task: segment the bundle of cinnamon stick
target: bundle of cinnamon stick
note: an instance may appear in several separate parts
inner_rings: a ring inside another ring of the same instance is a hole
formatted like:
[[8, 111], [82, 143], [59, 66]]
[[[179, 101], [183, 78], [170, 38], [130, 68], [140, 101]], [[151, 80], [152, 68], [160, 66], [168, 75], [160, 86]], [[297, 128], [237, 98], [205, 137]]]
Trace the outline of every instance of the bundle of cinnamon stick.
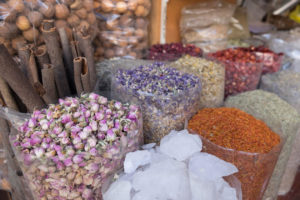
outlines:
[[79, 95], [83, 93], [91, 92], [96, 83], [96, 73], [94, 61], [94, 51], [92, 45], [91, 38], [84, 26], [79, 30], [73, 30], [73, 37], [69, 38], [64, 28], [57, 29], [54, 24], [54, 20], [44, 20], [41, 29], [45, 44], [40, 46], [30, 45], [22, 43], [18, 44], [18, 54], [20, 61], [19, 66], [10, 55], [4, 45], [0, 45], [0, 102], [3, 101], [6, 106], [18, 110], [18, 105], [11, 90], [13, 91], [26, 107], [29, 112], [43, 107], [47, 104], [52, 104], [57, 102], [58, 98], [62, 98], [76, 93]]

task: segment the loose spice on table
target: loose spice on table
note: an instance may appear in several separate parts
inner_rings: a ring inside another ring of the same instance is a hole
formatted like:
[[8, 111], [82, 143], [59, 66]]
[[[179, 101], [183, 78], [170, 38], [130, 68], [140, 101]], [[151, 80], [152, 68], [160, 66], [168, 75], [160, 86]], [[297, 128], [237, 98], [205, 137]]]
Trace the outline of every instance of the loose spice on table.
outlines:
[[254, 118], [254, 117], [236, 108], [206, 108], [199, 111], [189, 122], [188, 127], [191, 131], [200, 135], [203, 141], [206, 152], [213, 154], [223, 159], [236, 165], [239, 170], [237, 176], [242, 183], [243, 199], [248, 200], [253, 200], [261, 198], [266, 188], [266, 184], [271, 176], [281, 148], [281, 138], [275, 133], [263, 122]]
[[201, 108], [206, 107], [217, 107], [223, 105], [224, 95], [225, 73], [225, 69], [222, 65], [215, 62], [210, 61], [203, 58], [198, 58], [187, 55], [170, 64], [172, 66], [179, 70], [180, 70], [186, 73], [191, 73], [197, 76], [201, 79], [202, 87], [201, 98], [200, 100], [201, 104]]
[[262, 64], [257, 58], [255, 54], [250, 52], [246, 52], [238, 49], [228, 49], [212, 53], [206, 54], [209, 59], [215, 59], [219, 61], [225, 65], [226, 72], [225, 85], [225, 97], [239, 93], [247, 91], [256, 89], [260, 79], [262, 71]]
[[200, 107], [201, 85], [200, 79], [198, 77], [191, 74], [183, 73], [173, 68], [165, 66], [163, 63], [153, 63], [155, 64], [142, 66], [129, 70], [118, 70], [112, 82], [112, 98], [119, 99], [122, 101], [135, 103], [140, 105], [142, 109], [143, 119], [143, 129], [146, 142], [159, 142], [161, 138], [172, 130], [180, 130], [183, 128], [185, 120], [195, 114]]

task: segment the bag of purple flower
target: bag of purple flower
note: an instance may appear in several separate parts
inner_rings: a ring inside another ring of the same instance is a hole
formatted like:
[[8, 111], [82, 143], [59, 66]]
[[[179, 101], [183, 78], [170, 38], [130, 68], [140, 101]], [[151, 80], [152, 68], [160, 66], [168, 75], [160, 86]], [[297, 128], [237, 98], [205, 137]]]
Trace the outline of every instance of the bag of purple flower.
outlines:
[[18, 128], [18, 134], [10, 138], [13, 145], [16, 156], [25, 177], [33, 194], [35, 200], [65, 200], [69, 199], [76, 200], [83, 200], [102, 199], [101, 186], [104, 180], [121, 168], [126, 153], [137, 150], [143, 142], [142, 127], [142, 118], [140, 110], [138, 106], [121, 103], [117, 101], [109, 101], [104, 97], [93, 93], [89, 94], [84, 94], [79, 98], [73, 98], [69, 97], [63, 100], [61, 98], [58, 105], [51, 105], [46, 109], [38, 110], [34, 111], [30, 118]]
[[188, 119], [200, 109], [201, 83], [200, 79], [194, 75], [182, 72], [174, 68], [165, 66], [163, 63], [156, 63], [149, 65], [143, 65], [130, 69], [121, 69], [117, 70], [112, 79], [111, 88], [111, 97], [122, 101], [140, 105], [141, 107], [143, 118], [143, 130], [146, 143], [157, 142], [172, 130], [181, 130], [184, 126], [185, 120]]

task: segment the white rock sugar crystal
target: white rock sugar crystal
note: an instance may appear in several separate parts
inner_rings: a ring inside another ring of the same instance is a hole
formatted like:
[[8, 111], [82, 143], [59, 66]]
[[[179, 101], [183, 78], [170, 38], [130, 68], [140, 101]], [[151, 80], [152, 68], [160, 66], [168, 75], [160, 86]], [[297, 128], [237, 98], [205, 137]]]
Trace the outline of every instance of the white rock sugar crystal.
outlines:
[[237, 172], [237, 168], [233, 165], [207, 153], [201, 153], [202, 147], [202, 143], [199, 136], [189, 134], [187, 130], [181, 131], [173, 131], [162, 139], [159, 147], [154, 144], [149, 144], [142, 147], [144, 150], [128, 153], [124, 162], [124, 166], [125, 174], [120, 175], [120, 178], [113, 183], [103, 196], [104, 200], [237, 200], [237, 194], [235, 189], [231, 187], [222, 177], [231, 175]]

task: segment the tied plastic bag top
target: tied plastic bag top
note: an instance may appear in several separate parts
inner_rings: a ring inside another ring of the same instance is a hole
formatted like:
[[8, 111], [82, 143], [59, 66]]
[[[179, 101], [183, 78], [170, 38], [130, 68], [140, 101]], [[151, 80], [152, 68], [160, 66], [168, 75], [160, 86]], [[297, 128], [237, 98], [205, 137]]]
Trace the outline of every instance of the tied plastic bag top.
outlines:
[[1, 3], [0, 8], [0, 17], [2, 21], [0, 25], [0, 37], [2, 44], [3, 42], [12, 55], [16, 53], [20, 45], [27, 43], [28, 44], [33, 44], [38, 46], [44, 43], [44, 40], [42, 36], [41, 27], [43, 20], [47, 20], [51, 19], [55, 20], [55, 29], [64, 28], [70, 41], [72, 38], [72, 29], [78, 30], [85, 29], [90, 34], [92, 39], [96, 37], [97, 31], [96, 17], [93, 11], [93, 0], [77, 0], [73, 1], [69, 0], [58, 1], [48, 0], [10, 0], [4, 3]]
[[241, 200], [242, 198], [240, 182], [235, 178], [234, 174], [239, 170], [232, 164], [224, 161], [219, 158], [207, 153], [202, 153], [202, 143], [200, 137], [196, 135], [189, 134], [187, 130], [177, 131], [172, 130], [169, 134], [162, 138], [159, 147], [154, 143], [147, 145], [143, 145], [143, 150], [127, 153], [124, 164], [125, 171], [121, 173], [116, 181], [109, 186], [108, 190], [104, 190], [104, 200], [151, 200], [156, 199], [167, 200], [196, 200], [200, 199], [211, 200]]
[[234, 108], [206, 108], [199, 111], [189, 122], [188, 127], [192, 133], [196, 133], [200, 135], [203, 143], [204, 151], [232, 163], [237, 167], [239, 171], [236, 175], [239, 180], [241, 181], [243, 194], [243, 199], [248, 200], [257, 200], [261, 199], [274, 169], [283, 141], [280, 136], [270, 130], [265, 123], [238, 109]]
[[134, 105], [125, 104], [115, 101], [109, 101], [104, 97], [92, 93], [83, 95], [79, 98], [73, 98], [69, 97], [63, 100], [61, 98], [58, 105], [51, 104], [48, 109], [36, 110], [19, 128], [19, 133], [10, 137], [12, 145], [18, 161], [28, 184], [35, 199], [101, 199], [101, 191], [102, 183], [108, 179], [109, 175], [120, 169], [124, 160], [126, 153], [137, 150], [143, 142], [141, 113], [139, 107]]
[[131, 70], [117, 70], [111, 84], [112, 97], [126, 102], [130, 102], [141, 106], [143, 117], [144, 136], [146, 142], [159, 142], [162, 137], [170, 132], [170, 130], [183, 128], [185, 120], [192, 116], [199, 108], [200, 104], [201, 88], [201, 80], [196, 76], [181, 72], [173, 68], [165, 66], [163, 63], [155, 63], [151, 65], [143, 65]]
[[184, 72], [193, 74], [197, 76], [201, 79], [202, 86], [201, 99], [200, 98], [201, 104], [201, 108], [206, 107], [217, 107], [223, 105], [224, 96], [225, 74], [225, 68], [221, 64], [214, 62], [202, 58], [192, 57], [187, 55], [170, 64], [172, 66], [179, 70]]
[[285, 101], [280, 98], [275, 94], [261, 90], [255, 90], [250, 92], [246, 92], [235, 96], [229, 97], [225, 102], [225, 107], [234, 107], [242, 110], [254, 116], [258, 119], [262, 120], [285, 140], [273, 173], [263, 197], [263, 199], [275, 199], [277, 198], [279, 186], [283, 176], [288, 160], [289, 160], [297, 132], [298, 132], [300, 123], [300, 117], [296, 110], [290, 105]]

